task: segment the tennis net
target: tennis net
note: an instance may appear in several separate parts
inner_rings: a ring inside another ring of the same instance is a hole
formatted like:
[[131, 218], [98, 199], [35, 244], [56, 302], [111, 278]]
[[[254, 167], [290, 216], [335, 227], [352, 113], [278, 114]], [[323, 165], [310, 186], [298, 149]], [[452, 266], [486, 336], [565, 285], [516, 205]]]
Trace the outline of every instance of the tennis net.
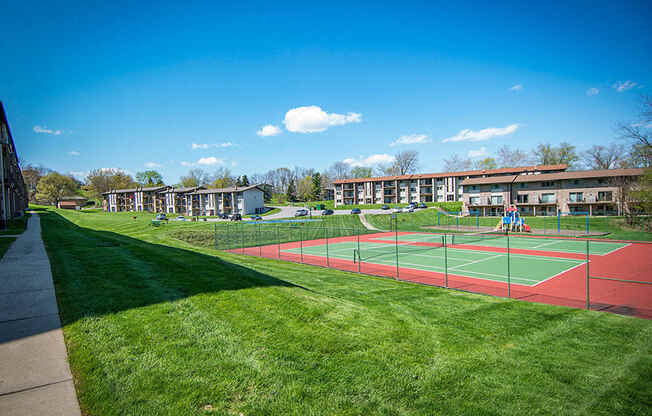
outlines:
[[367, 261], [370, 259], [384, 256], [393, 257], [398, 254], [399, 256], [417, 253], [422, 253], [440, 248], [444, 246], [443, 241], [434, 243], [430, 242], [426, 245], [420, 245], [408, 243], [390, 244], [384, 244], [372, 247], [366, 247], [359, 250], [355, 250], [355, 261]]
[[503, 232], [483, 232], [479, 233], [459, 234], [454, 234], [452, 237], [452, 244], [468, 244], [490, 240], [500, 239], [507, 235]]

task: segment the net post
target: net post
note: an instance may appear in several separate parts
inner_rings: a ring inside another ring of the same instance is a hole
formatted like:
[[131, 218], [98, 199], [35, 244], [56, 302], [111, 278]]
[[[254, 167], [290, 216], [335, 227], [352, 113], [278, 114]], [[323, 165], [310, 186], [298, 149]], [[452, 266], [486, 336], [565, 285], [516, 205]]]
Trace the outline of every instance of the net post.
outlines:
[[589, 287], [590, 275], [589, 264], [590, 260], [589, 255], [590, 251], [589, 250], [589, 245], [590, 243], [588, 239], [586, 241], [586, 306], [587, 310], [590, 310], [590, 296]]
[[361, 266], [360, 261], [361, 263], [360, 248], [360, 231], [361, 230], [357, 229], [357, 253], [358, 269], [358, 273], [362, 272], [361, 271]]
[[508, 298], [511, 298], [511, 279], [510, 260], [510, 249], [509, 238], [509, 234], [507, 234], [507, 276], [508, 294]]
[[445, 257], [444, 255], [445, 267], [445, 288], [448, 288], [448, 274], [447, 255], [447, 247], [448, 245], [447, 240], [447, 236], [445, 233], [442, 238], [444, 247], [444, 251]]

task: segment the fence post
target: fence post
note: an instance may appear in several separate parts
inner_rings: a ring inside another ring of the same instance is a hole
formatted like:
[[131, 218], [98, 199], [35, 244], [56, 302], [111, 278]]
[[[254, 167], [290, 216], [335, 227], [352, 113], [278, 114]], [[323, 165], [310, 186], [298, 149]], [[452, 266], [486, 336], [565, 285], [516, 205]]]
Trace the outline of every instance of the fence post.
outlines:
[[480, 222], [479, 219], [480, 218], [479, 215], [479, 213], [476, 217], [477, 221], [477, 230], [479, 231], [480, 224], [478, 223]]
[[276, 227], [277, 241], [277, 256], [280, 261], [280, 252], [281, 254], [280, 247], [280, 241], [279, 230], [279, 226], [278, 223]]
[[511, 298], [511, 285], [510, 256], [509, 234], [507, 234], [507, 273], [508, 293], [508, 298]]
[[357, 229], [357, 253], [358, 269], [358, 273], [362, 272], [361, 271], [361, 266], [360, 261], [361, 263], [360, 248], [360, 231], [361, 230]]
[[303, 263], [303, 235], [302, 228], [301, 226], [299, 227], [300, 233], [300, 262]]
[[586, 233], [588, 236], [589, 232], [589, 213], [587, 213], [586, 220]]
[[326, 227], [324, 227], [325, 234], [326, 248], [327, 266], [328, 267], [330, 267], [329, 256], [328, 236], [328, 228]]
[[394, 214], [393, 214], [395, 233], [395, 243], [396, 263], [396, 280], [400, 280], [399, 267], [399, 259], [398, 240], [398, 222], [397, 224], [398, 219], [396, 215]]
[[590, 310], [590, 297], [589, 288], [590, 274], [589, 265], [590, 261], [589, 252], [590, 254], [589, 247], [589, 241], [587, 238], [586, 243], [586, 286], [587, 300], [586, 304], [587, 310]]
[[260, 224], [256, 224], [256, 244], [258, 245], [259, 249], [259, 257], [262, 257], [262, 245], [260, 241]]
[[560, 233], [560, 222], [561, 214], [559, 210], [558, 209], [557, 216], [557, 232]]
[[214, 245], [216, 250], [218, 249], [217, 232], [217, 224], [214, 224]]
[[245, 254], [244, 239], [244, 229], [245, 228], [241, 227], [241, 233], [240, 231], [241, 237], [241, 244], [242, 252], [243, 256]]
[[440, 214], [441, 213], [437, 212], [437, 226], [440, 226]]
[[442, 238], [444, 246], [444, 250], [445, 256], [444, 258], [445, 262], [445, 287], [448, 288], [448, 283], [447, 256], [447, 236], [445, 233], [444, 236]]

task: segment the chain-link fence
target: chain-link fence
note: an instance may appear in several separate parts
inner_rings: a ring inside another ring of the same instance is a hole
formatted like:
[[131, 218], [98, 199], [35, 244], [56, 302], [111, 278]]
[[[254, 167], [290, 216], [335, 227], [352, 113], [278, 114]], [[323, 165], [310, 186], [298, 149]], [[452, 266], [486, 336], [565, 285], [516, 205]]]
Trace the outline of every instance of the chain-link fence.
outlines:
[[301, 263], [455, 289], [544, 303], [610, 311], [643, 317], [652, 318], [652, 244], [616, 241], [547, 237], [528, 237], [500, 232], [460, 233], [413, 232], [400, 230], [395, 215], [390, 232], [374, 232], [360, 228], [335, 227], [309, 223], [299, 224], [267, 224], [245, 223], [230, 225], [215, 225], [213, 236], [213, 247], [235, 253]]

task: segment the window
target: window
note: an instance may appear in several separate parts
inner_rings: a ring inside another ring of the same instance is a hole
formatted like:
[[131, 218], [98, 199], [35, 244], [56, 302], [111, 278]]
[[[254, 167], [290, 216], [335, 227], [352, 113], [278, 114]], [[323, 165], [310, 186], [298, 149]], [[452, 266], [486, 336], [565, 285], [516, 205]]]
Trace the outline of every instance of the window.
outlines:
[[491, 191], [493, 192], [500, 191], [502, 190], [502, 186], [499, 184], [492, 184], [491, 187]]
[[526, 189], [527, 187], [527, 183], [519, 183], [519, 188], [522, 189]]
[[455, 196], [453, 195], [447, 195], [447, 201], [454, 201], [455, 199], [454, 200]]
[[517, 203], [528, 203], [529, 195], [525, 194], [521, 194], [517, 195]]
[[576, 179], [572, 181], [573, 185], [580, 185], [582, 182], [582, 180]]
[[555, 194], [551, 193], [546, 193], [548, 194], [542, 194], [540, 198], [540, 202], [543, 203], [554, 203], [555, 201]]
[[470, 197], [469, 201], [470, 203], [470, 205], [479, 205], [480, 203], [480, 197], [476, 196], [474, 197]]
[[569, 201], [572, 202], [583, 202], [583, 193], [581, 192], [571, 192], [569, 195]]
[[503, 202], [503, 197], [501, 196], [492, 196], [491, 199], [491, 204], [494, 205], [501, 205]]
[[613, 196], [611, 191], [606, 191], [602, 192], [598, 192], [598, 201], [612, 201]]
[[541, 186], [544, 187], [552, 187], [554, 185], [552, 181], [543, 181], [542, 183], [541, 181]]

